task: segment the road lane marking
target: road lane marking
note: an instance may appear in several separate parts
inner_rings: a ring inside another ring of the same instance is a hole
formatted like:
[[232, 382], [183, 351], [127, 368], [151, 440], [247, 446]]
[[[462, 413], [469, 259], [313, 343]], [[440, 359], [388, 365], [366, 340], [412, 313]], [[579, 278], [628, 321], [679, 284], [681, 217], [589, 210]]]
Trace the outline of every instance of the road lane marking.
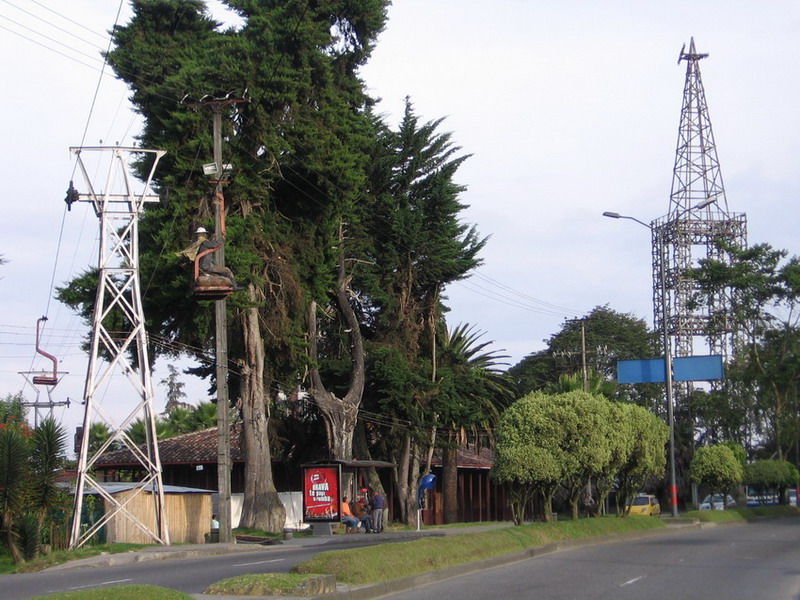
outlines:
[[262, 564], [280, 562], [282, 562], [286, 559], [273, 559], [271, 560], [258, 561], [254, 562], [242, 563], [231, 565], [235, 567], [242, 566], [248, 566]]
[[68, 588], [70, 590], [76, 590], [101, 586], [110, 585], [132, 581], [129, 577], [128, 579], [115, 580], [98, 583], [87, 585]]
[[640, 580], [645, 578], [646, 576], [643, 575], [630, 580], [620, 585], [620, 587], [624, 587], [625, 586], [630, 585]]

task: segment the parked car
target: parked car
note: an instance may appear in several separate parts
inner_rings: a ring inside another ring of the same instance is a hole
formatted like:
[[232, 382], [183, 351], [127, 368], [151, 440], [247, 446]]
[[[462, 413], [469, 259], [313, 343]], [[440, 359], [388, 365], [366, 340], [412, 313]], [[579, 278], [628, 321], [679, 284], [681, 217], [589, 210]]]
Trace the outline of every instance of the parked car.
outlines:
[[700, 504], [699, 509], [702, 510], [721, 510], [736, 507], [737, 504], [734, 498], [730, 494], [724, 496], [724, 507], [723, 504], [723, 494], [715, 494], [712, 496], [706, 496]]
[[637, 494], [631, 501], [628, 506], [628, 513], [632, 515], [657, 516], [661, 514], [660, 504], [658, 500], [654, 495], [644, 494]]

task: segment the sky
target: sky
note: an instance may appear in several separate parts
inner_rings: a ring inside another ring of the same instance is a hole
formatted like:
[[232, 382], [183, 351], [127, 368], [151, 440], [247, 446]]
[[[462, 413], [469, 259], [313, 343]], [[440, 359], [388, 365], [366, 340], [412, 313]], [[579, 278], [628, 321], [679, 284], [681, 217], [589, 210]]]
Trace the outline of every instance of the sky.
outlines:
[[[442, 126], [469, 157], [455, 179], [465, 186], [463, 219], [491, 238], [482, 254], [483, 264], [471, 278], [448, 287], [449, 324], [474, 324], [512, 364], [539, 349], [564, 323], [602, 305], [653, 322], [649, 231], [633, 222], [602, 218], [603, 211], [614, 211], [648, 222], [668, 212], [686, 64], [676, 64], [681, 46], [694, 37], [698, 51], [710, 54], [700, 65], [730, 211], [747, 213], [749, 243], [768, 243], [797, 255], [800, 140], [800, 3], [790, 0], [737, 1], [545, 0], [397, 0], [389, 9], [389, 21], [362, 76], [388, 122], [396, 126], [408, 95], [422, 121], [445, 118]], [[0, 0], [0, 66], [6, 200], [0, 224], [0, 252], [7, 261], [0, 270], [0, 397], [22, 391], [27, 401], [37, 400], [37, 390], [20, 374], [49, 369], [49, 361], [35, 354], [36, 319], [47, 316], [42, 348], [58, 357], [63, 379], [51, 392], [53, 402], [73, 401], [53, 412], [69, 429], [80, 424], [88, 358], [78, 347], [87, 330], [77, 315], [53, 299], [54, 288], [97, 262], [98, 219], [85, 203], [66, 211], [63, 199], [71, 178], [82, 184], [70, 146], [132, 144], [142, 122], [127, 103], [128, 91], [102, 64], [99, 53], [109, 47], [108, 33], [117, 19], [124, 24], [132, 14], [127, 2], [85, 0]], [[153, 375], [157, 411], [164, 408], [167, 365], [160, 360]], [[206, 384], [182, 375], [191, 402], [207, 401]], [[38, 389], [39, 402], [49, 401], [45, 389]], [[104, 180], [106, 171], [94, 170], [90, 176]]]

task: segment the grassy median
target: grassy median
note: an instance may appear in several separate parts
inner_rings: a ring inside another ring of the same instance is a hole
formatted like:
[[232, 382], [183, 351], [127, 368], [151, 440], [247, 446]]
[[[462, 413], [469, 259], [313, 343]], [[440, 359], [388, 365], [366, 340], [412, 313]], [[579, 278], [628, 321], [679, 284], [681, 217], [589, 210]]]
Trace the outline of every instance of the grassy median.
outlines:
[[659, 518], [633, 517], [623, 519], [612, 517], [548, 523], [534, 523], [517, 527], [511, 527], [478, 533], [469, 533], [440, 537], [430, 537], [378, 546], [323, 552], [306, 562], [296, 566], [293, 571], [299, 573], [322, 573], [336, 575], [336, 582], [354, 585], [362, 585], [419, 574], [425, 572], [492, 557], [512, 553], [561, 541], [635, 531], [663, 528], [664, 524]]
[[800, 511], [797, 507], [788, 505], [773, 506], [741, 507], [720, 510], [688, 511], [680, 516], [695, 519], [702, 522], [726, 522], [745, 521], [759, 518], [772, 517], [797, 516], [800, 515]]

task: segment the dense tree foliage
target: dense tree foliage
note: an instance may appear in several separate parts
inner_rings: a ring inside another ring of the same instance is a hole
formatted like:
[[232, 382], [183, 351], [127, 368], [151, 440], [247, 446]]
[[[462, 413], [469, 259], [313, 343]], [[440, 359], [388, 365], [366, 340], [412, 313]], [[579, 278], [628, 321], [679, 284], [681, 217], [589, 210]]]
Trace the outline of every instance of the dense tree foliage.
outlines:
[[699, 305], [708, 305], [723, 293], [729, 298], [729, 309], [722, 320], [711, 323], [711, 327], [725, 328], [734, 322], [741, 333], [741, 342], [736, 349], [733, 363], [728, 370], [729, 384], [721, 401], [731, 404], [734, 413], [727, 419], [739, 429], [727, 433], [753, 450], [763, 449], [767, 455], [774, 453], [781, 459], [797, 449], [799, 426], [798, 385], [800, 381], [800, 332], [797, 307], [800, 302], [800, 257], [787, 258], [788, 251], [774, 249], [767, 243], [741, 249], [722, 244], [718, 249], [727, 260], [711, 258], [700, 261], [700, 266], [689, 273], [697, 282], [699, 290], [693, 301]]
[[661, 395], [660, 386], [649, 385], [625, 386], [616, 387], [608, 384], [616, 380], [616, 364], [618, 360], [651, 358], [659, 355], [658, 337], [651, 332], [644, 321], [631, 315], [617, 312], [606, 306], [597, 306], [583, 318], [565, 321], [559, 331], [546, 340], [547, 348], [529, 355], [508, 371], [517, 385], [517, 394], [523, 395], [531, 391], [548, 389], [552, 391], [560, 384], [563, 391], [568, 379], [583, 381], [583, 368], [584, 359], [591, 389], [585, 391], [600, 392], [610, 398], [634, 402], [654, 410]]
[[777, 492], [782, 499], [785, 488], [797, 486], [800, 482], [800, 475], [797, 468], [789, 462], [771, 459], [764, 459], [755, 461], [746, 465], [744, 469], [743, 482], [752, 489], [760, 500], [766, 503], [767, 499]]
[[[443, 290], [448, 284], [463, 278], [476, 266], [485, 240], [460, 219], [462, 187], [454, 178], [466, 157], [441, 128], [442, 119], [422, 122], [409, 101], [397, 130], [375, 115], [358, 70], [367, 60], [386, 19], [387, 0], [307, 2], [297, 0], [225, 1], [242, 19], [241, 27], [223, 29], [208, 16], [201, 1], [134, 0], [132, 21], [114, 32], [115, 49], [107, 56], [117, 75], [132, 88], [132, 101], [144, 118], [141, 145], [166, 149], [154, 182], [166, 201], [149, 207], [140, 222], [141, 276], [153, 282], [143, 300], [149, 328], [164, 338], [151, 355], [173, 351], [172, 340], [212, 351], [213, 313], [209, 305], [186, 296], [189, 268], [178, 256], [196, 226], [212, 227], [215, 199], [200, 167], [212, 157], [211, 112], [222, 112], [223, 162], [233, 164], [233, 174], [224, 189], [226, 226], [225, 261], [248, 290], [228, 298], [232, 397], [242, 413], [248, 482], [261, 487], [245, 491], [245, 525], [267, 530], [282, 528], [282, 515], [271, 479], [267, 418], [277, 397], [301, 384], [307, 386], [325, 423], [330, 457], [350, 459], [364, 390], [370, 407], [384, 410], [394, 422], [369, 436], [364, 450], [398, 462], [397, 484], [402, 516], [411, 515], [420, 460], [436, 444], [435, 428], [469, 414], [471, 421], [456, 427], [475, 425], [471, 412], [455, 407], [462, 390], [473, 395], [492, 378], [475, 367], [472, 379], [448, 375], [459, 366], [441, 364], [437, 378], [436, 354], [446, 328]], [[92, 271], [59, 290], [60, 297], [87, 318], [92, 314]], [[171, 403], [180, 402], [180, 391], [169, 378]], [[380, 385], [382, 374], [391, 377], [394, 389]], [[175, 423], [187, 416], [171, 405]], [[197, 374], [212, 376], [212, 368], [200, 368]], [[257, 497], [260, 509], [247, 508]], [[483, 410], [493, 403], [481, 397]], [[367, 375], [379, 378], [371, 386]]]

